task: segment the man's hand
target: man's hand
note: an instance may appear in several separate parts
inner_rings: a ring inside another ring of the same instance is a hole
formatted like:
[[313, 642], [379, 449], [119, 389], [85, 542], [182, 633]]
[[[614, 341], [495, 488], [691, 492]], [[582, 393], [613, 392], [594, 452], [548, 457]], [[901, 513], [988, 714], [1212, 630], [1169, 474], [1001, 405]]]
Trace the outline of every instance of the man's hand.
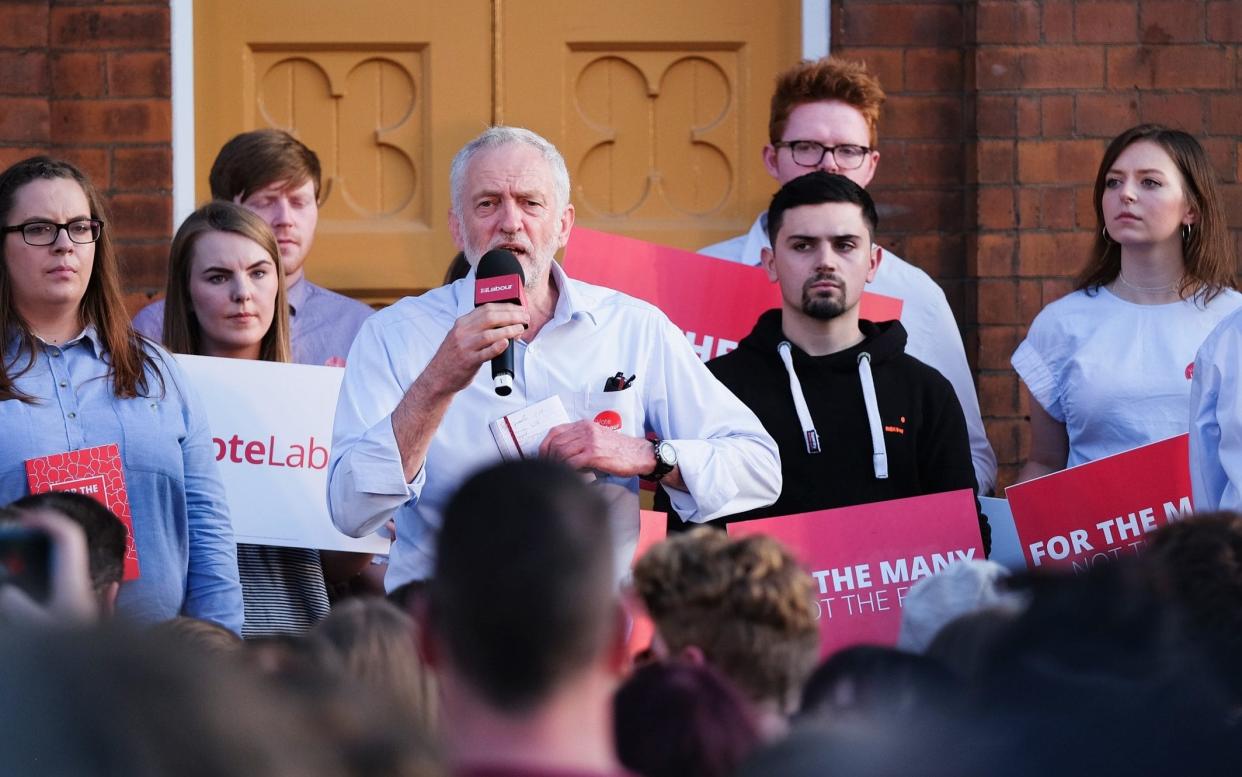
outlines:
[[588, 420], [579, 421], [555, 426], [548, 433], [540, 447], [539, 452], [541, 456], [563, 462], [575, 469], [591, 469], [622, 477], [647, 475], [655, 469], [655, 459], [653, 447], [650, 441], [642, 437], [632, 437]]
[[426, 367], [406, 392], [390, 419], [402, 459], [403, 473], [407, 482], [411, 482], [422, 466], [434, 435], [456, 393], [470, 385], [482, 365], [509, 348], [509, 339], [521, 336], [531, 318], [522, 306], [509, 303], [490, 303], [479, 307], [456, 320]]
[[475, 377], [480, 366], [502, 353], [509, 344], [509, 340], [522, 336], [531, 319], [524, 307], [510, 303], [491, 303], [479, 307], [456, 320], [423, 372], [435, 393], [453, 394], [466, 388]]

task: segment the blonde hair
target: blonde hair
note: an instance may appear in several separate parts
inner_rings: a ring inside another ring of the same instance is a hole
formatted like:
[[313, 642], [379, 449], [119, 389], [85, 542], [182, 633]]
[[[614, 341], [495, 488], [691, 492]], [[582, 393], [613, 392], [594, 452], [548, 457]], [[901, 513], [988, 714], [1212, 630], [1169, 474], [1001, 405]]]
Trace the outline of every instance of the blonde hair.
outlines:
[[634, 584], [667, 647], [674, 654], [689, 646], [698, 646], [708, 660], [754, 701], [775, 700], [783, 709], [799, 694], [818, 657], [819, 634], [812, 578], [777, 540], [759, 534], [733, 539], [720, 530], [703, 527], [671, 538], [653, 547], [634, 567]]

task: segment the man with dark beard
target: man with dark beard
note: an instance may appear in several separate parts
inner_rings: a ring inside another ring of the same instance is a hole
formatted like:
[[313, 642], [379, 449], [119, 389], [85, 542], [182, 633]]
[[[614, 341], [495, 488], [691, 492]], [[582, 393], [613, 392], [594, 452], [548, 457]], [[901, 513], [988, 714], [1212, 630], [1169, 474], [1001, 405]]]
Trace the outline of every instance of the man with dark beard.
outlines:
[[[899, 321], [875, 323], [858, 318], [863, 286], [875, 276], [881, 250], [874, 241], [878, 215], [871, 197], [857, 184], [843, 176], [819, 171], [788, 181], [774, 197], [766, 216], [771, 246], [762, 250], [762, 266], [781, 289], [782, 307], [765, 312], [736, 350], [707, 363], [712, 373], [754, 411], [780, 448], [783, 490], [774, 505], [727, 517], [720, 522], [796, 513], [970, 488], [977, 491], [964, 415], [952, 385], [937, 371], [905, 353], [906, 332]], [[986, 519], [979, 517], [985, 548], [990, 544]]]

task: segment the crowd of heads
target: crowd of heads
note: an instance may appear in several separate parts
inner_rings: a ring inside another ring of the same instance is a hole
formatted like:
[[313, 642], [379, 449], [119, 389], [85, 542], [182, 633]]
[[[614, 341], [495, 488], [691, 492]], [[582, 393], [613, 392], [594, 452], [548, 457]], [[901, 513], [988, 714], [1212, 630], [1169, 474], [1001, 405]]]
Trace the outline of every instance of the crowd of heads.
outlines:
[[[466, 481], [445, 512], [436, 578], [400, 608], [381, 598], [345, 600], [306, 636], [242, 641], [226, 629], [185, 617], [139, 631], [118, 622], [82, 631], [8, 626], [0, 640], [0, 691], [11, 714], [0, 731], [6, 765], [23, 774], [36, 762], [43, 773], [210, 773], [430, 775], [482, 766], [503, 755], [539, 768], [613, 762], [641, 777], [834, 774], [979, 774], [1206, 773], [1227, 767], [1239, 754], [1242, 517], [1228, 513], [1187, 518], [1153, 534], [1147, 554], [1074, 574], [1010, 575], [987, 562], [962, 562], [916, 583], [903, 603], [901, 647], [860, 644], [822, 656], [813, 579], [777, 541], [762, 535], [736, 536], [704, 527], [654, 545], [634, 566], [635, 610], [617, 588], [607, 504], [580, 475], [555, 464], [536, 461], [494, 466]], [[120, 580], [124, 526], [89, 498], [62, 494], [29, 498], [0, 512], [0, 523], [45, 510], [68, 516], [91, 536], [89, 577], [96, 593]], [[625, 643], [634, 617], [645, 613], [654, 623], [653, 643], [632, 662]], [[498, 516], [494, 493], [511, 495], [511, 507]]]

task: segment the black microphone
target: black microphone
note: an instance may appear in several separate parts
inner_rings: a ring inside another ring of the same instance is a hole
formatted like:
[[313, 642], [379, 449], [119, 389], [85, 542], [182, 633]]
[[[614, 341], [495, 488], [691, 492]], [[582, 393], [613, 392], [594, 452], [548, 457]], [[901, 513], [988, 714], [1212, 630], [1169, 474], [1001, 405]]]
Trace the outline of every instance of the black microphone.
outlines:
[[[493, 249], [483, 255], [477, 264], [475, 291], [475, 306], [496, 302], [509, 302], [525, 307], [524, 274], [521, 264], [512, 252], [502, 249]], [[508, 396], [512, 391], [514, 372], [514, 343], [511, 339], [507, 348], [491, 360], [491, 372], [496, 393], [500, 396]]]

